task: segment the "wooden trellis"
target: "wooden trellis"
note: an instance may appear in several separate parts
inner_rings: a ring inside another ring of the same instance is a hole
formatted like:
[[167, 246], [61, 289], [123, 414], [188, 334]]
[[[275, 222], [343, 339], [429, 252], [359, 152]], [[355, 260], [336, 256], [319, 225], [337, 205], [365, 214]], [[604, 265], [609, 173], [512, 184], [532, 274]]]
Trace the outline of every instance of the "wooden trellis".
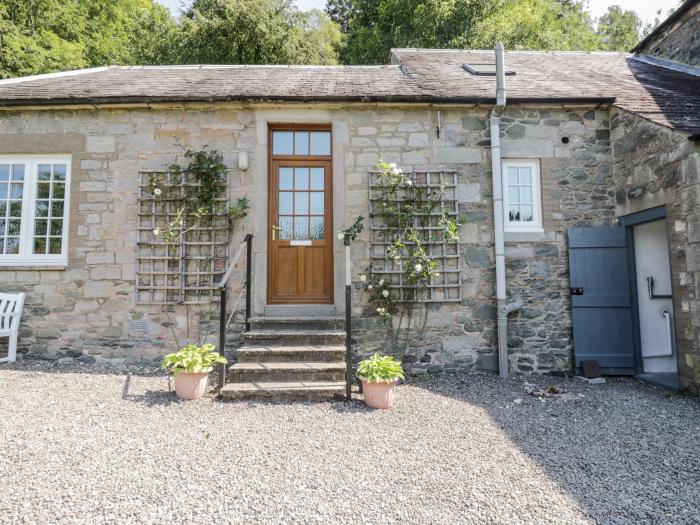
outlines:
[[409, 257], [407, 250], [413, 244], [406, 239], [401, 238], [408, 248], [403, 250], [398, 264], [387, 257], [387, 250], [392, 243], [398, 232], [397, 224], [393, 224], [383, 215], [380, 203], [387, 199], [387, 192], [380, 182], [378, 173], [371, 172], [369, 178], [370, 222], [370, 259], [373, 273], [387, 280], [398, 294], [397, 299], [400, 302], [436, 303], [461, 301], [461, 257], [458, 241], [445, 241], [442, 235], [443, 228], [439, 223], [443, 217], [457, 221], [459, 216], [459, 204], [457, 198], [457, 173], [450, 171], [417, 171], [409, 174], [413, 185], [398, 190], [392, 197], [390, 203], [400, 209], [421, 199], [418, 194], [430, 192], [439, 198], [432, 210], [413, 214], [410, 225], [417, 233], [429, 256], [438, 262], [437, 271], [439, 276], [433, 276], [427, 285], [419, 287], [404, 281], [404, 266]]
[[[195, 199], [186, 199], [195, 193], [199, 184], [195, 177], [187, 172], [151, 172], [139, 173], [140, 187], [138, 206], [138, 223], [137, 302], [141, 304], [198, 304], [211, 302], [218, 299], [214, 285], [225, 271], [228, 260], [228, 250], [230, 231], [227, 209], [228, 198], [224, 194], [216, 201], [222, 204], [210, 214], [197, 214]], [[166, 242], [161, 232], [169, 229], [173, 234], [172, 242]], [[150, 181], [157, 180], [159, 195], [155, 195]]]

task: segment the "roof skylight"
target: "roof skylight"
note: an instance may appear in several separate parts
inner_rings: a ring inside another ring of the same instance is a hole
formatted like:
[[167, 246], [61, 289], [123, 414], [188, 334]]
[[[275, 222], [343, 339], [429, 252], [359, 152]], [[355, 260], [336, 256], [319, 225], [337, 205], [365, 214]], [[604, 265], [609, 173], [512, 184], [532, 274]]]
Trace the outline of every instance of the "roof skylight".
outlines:
[[[464, 63], [463, 68], [468, 72], [473, 75], [480, 76], [496, 76], [496, 63], [472, 63], [470, 64]], [[505, 75], [511, 76], [516, 74], [515, 71], [509, 68], [505, 67], [504, 70]]]

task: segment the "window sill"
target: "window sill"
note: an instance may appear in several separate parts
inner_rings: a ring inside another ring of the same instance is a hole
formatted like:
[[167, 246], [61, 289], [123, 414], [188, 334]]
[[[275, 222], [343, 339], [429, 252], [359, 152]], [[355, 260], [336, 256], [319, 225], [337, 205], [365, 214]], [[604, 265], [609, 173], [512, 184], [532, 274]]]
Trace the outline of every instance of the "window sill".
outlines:
[[504, 240], [507, 242], [537, 242], [546, 240], [546, 234], [544, 229], [534, 229], [530, 230], [504, 230]]
[[0, 262], [0, 271], [63, 271], [67, 270], [67, 263], [64, 262], [60, 263], [47, 263], [25, 262]]

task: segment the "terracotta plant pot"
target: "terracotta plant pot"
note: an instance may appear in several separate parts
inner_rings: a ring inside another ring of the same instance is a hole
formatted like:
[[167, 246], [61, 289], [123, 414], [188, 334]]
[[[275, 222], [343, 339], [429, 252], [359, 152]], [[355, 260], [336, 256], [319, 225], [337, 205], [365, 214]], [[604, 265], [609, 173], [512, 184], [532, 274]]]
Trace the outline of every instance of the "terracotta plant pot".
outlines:
[[175, 375], [175, 390], [178, 397], [183, 399], [194, 400], [202, 398], [206, 390], [208, 376], [208, 372], [190, 373], [180, 372]]
[[361, 376], [362, 388], [364, 395], [365, 404], [371, 408], [382, 409], [389, 409], [393, 407], [394, 401], [394, 390], [397, 383], [398, 379], [391, 381], [371, 382]]

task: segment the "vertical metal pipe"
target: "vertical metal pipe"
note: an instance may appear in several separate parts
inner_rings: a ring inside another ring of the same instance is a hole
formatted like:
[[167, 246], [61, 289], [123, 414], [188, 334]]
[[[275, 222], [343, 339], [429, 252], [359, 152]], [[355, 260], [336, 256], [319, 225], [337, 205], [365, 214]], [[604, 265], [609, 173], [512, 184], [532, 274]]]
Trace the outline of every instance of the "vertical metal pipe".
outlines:
[[246, 332], [250, 331], [250, 324], [249, 320], [251, 315], [251, 293], [252, 271], [252, 244], [253, 234], [246, 234], [245, 240], [247, 244], [246, 249], [246, 280], [245, 284], [246, 290], [246, 303], [245, 326]]
[[[220, 306], [219, 341], [219, 353], [221, 356], [225, 356], [226, 337], [226, 315], [227, 288], [225, 284], [220, 292]], [[226, 363], [221, 363], [219, 369], [219, 389], [223, 388], [225, 384], [225, 377]]]
[[352, 362], [351, 347], [352, 343], [351, 318], [351, 268], [350, 245], [350, 240], [344, 240], [345, 250], [345, 264], [346, 268], [345, 289], [345, 316], [346, 338], [346, 401], [351, 401], [352, 375]]

